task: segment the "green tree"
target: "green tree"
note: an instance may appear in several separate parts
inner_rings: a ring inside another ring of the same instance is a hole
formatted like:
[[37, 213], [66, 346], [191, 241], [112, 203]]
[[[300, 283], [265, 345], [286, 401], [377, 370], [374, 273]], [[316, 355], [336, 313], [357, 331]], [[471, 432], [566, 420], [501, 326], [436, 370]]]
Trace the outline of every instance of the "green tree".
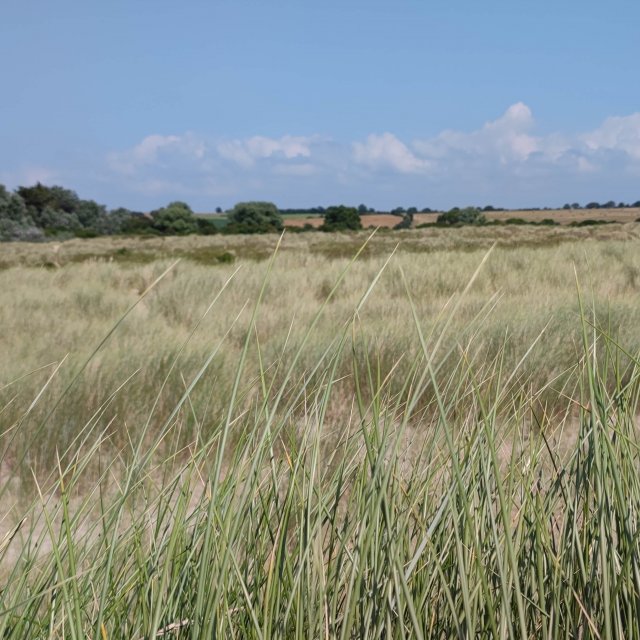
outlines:
[[3, 185], [0, 185], [0, 240], [6, 241], [19, 240], [36, 241], [42, 239], [43, 234], [35, 225], [29, 214], [24, 200], [17, 194], [10, 193]]
[[477, 207], [468, 207], [461, 209], [456, 207], [447, 212], [440, 214], [437, 219], [437, 224], [444, 226], [480, 225], [486, 223], [486, 218]]
[[224, 230], [227, 233], [237, 233], [244, 234], [261, 233], [280, 232], [284, 227], [282, 218], [275, 204], [270, 202], [256, 201], [250, 202], [242, 202], [235, 205], [228, 216], [229, 223]]
[[65, 211], [48, 205], [44, 209], [36, 214], [32, 214], [38, 227], [42, 228], [47, 235], [67, 235], [70, 233], [74, 234], [83, 228], [75, 213]]
[[80, 200], [74, 212], [81, 224], [85, 227], [93, 227], [97, 225], [99, 219], [107, 215], [106, 207], [104, 205], [100, 205], [92, 200]]
[[63, 211], [67, 213], [74, 213], [79, 203], [79, 198], [75, 192], [59, 186], [47, 187], [39, 182], [31, 187], [18, 187], [17, 192], [22, 198], [28, 208], [32, 208], [41, 213], [47, 206], [51, 209]]
[[[97, 219], [95, 229], [98, 235], [112, 235], [126, 232], [125, 228], [134, 214], [127, 209], [121, 207], [110, 211]], [[150, 219], [146, 218], [150, 223]]]
[[198, 227], [197, 220], [188, 204], [180, 201], [175, 201], [163, 208], [155, 211], [151, 213], [152, 221], [152, 227], [158, 232], [165, 235], [185, 235], [198, 232]]
[[362, 229], [362, 224], [360, 216], [356, 208], [341, 205], [328, 207], [325, 212], [323, 225], [319, 228], [323, 231], [331, 231], [358, 230]]
[[115, 210], [112, 214], [121, 218], [120, 228], [120, 232], [125, 234], [140, 235], [158, 235], [159, 232], [153, 227], [153, 220], [151, 217], [139, 212], [130, 211], [124, 208], [120, 208]]

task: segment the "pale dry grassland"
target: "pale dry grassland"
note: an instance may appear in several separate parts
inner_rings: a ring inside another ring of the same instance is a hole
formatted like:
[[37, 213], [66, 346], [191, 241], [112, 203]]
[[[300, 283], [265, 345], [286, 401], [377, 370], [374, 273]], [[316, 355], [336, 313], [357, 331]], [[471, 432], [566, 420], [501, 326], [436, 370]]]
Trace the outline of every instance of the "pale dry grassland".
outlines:
[[[3, 258], [16, 266], [0, 271], [0, 400], [4, 424], [11, 425], [24, 413], [55, 370], [52, 380], [28, 417], [34, 424], [49, 419], [48, 436], [30, 444], [27, 428], [12, 439], [13, 459], [22, 461], [18, 472], [30, 474], [29, 467], [48, 468], [55, 448], [64, 450], [99, 406], [125, 384], [112, 400], [104, 420], [113, 418], [112, 439], [120, 446], [139, 428], [167, 374], [171, 377], [154, 410], [159, 421], [169, 413], [189, 380], [217, 345], [221, 344], [203, 383], [191, 396], [197, 414], [206, 407], [206, 420], [216, 421], [225, 408], [252, 307], [262, 284], [266, 263], [254, 257], [274, 251], [276, 237], [203, 239], [72, 241], [57, 248], [44, 245], [3, 245]], [[444, 378], [463, 354], [489, 363], [500, 354], [506, 371], [512, 369], [535, 342], [518, 374], [518, 385], [540, 390], [541, 402], [559, 403], [557, 395], [581, 355], [575, 274], [601, 323], [631, 351], [640, 350], [640, 242], [635, 225], [600, 231], [540, 229], [467, 233], [463, 230], [412, 237], [401, 232], [373, 238], [328, 304], [296, 366], [296, 376], [307, 376], [400, 241], [399, 246], [357, 318], [353, 350], [357, 361], [374, 354], [385, 376], [393, 367], [392, 389], [401, 389], [420, 350], [412, 317], [410, 294], [425, 332], [437, 332], [440, 325], [450, 323], [441, 349], [453, 352], [450, 367], [443, 365]], [[299, 348], [305, 332], [349, 260], [341, 256], [366, 240], [363, 234], [352, 236], [288, 237], [276, 258], [256, 325], [264, 366], [289, 359]], [[180, 256], [185, 256], [135, 308], [95, 356], [49, 417], [53, 401], [72, 380], [83, 362], [142, 293]], [[353, 364], [345, 357], [341, 367], [343, 402], [331, 404], [336, 423], [352, 410], [350, 378]], [[500, 241], [452, 318], [450, 309], [495, 240]], [[209, 255], [253, 255], [253, 259], [238, 258], [232, 263], [201, 264], [204, 251]], [[252, 354], [247, 376], [258, 375], [256, 353]], [[185, 442], [189, 441], [192, 420], [185, 416]], [[158, 259], [137, 263], [145, 250]], [[114, 247], [127, 250], [116, 255], [124, 260], [113, 259]], [[217, 304], [207, 313], [208, 304], [220, 294]], [[92, 250], [97, 259], [82, 255]]]
[[[101, 259], [121, 263], [143, 263], [161, 259], [187, 258], [199, 264], [215, 265], [228, 258], [263, 260], [271, 256], [277, 240], [273, 235], [219, 236], [194, 236], [181, 237], [105, 237], [93, 239], [76, 239], [58, 243], [0, 243], [0, 269], [20, 265], [25, 266], [55, 268], [68, 264], [93, 259]], [[640, 224], [628, 223], [594, 227], [573, 228], [561, 227], [523, 227], [519, 226], [410, 229], [397, 231], [381, 228], [367, 246], [364, 255], [388, 255], [399, 242], [404, 251], [423, 253], [446, 251], [467, 251], [477, 249], [488, 249], [495, 243], [502, 247], [545, 246], [566, 242], [591, 239], [600, 240], [626, 240], [640, 238]], [[281, 253], [306, 253], [331, 258], [351, 258], [366, 240], [371, 231], [352, 233], [288, 233], [283, 240]]]
[[412, 231], [375, 235], [351, 263], [367, 234], [287, 235], [272, 261], [277, 237], [137, 239], [115, 238], [47, 245], [1, 245], [0, 285], [0, 638], [149, 638], [172, 633], [181, 638], [531, 637], [640, 637], [639, 461], [636, 422], [640, 393], [640, 238], [635, 224], [595, 229], [507, 228]]

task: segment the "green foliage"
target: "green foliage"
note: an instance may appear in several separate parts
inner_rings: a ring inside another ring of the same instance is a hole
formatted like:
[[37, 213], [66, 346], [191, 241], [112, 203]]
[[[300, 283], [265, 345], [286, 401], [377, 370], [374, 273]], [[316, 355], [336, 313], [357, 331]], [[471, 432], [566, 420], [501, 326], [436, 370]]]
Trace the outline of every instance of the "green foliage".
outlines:
[[47, 205], [41, 210], [32, 214], [37, 225], [45, 230], [45, 232], [54, 235], [63, 232], [72, 233], [82, 228], [81, 224], [75, 213], [70, 212]]
[[437, 224], [441, 226], [481, 225], [486, 223], [486, 218], [478, 208], [474, 207], [467, 207], [462, 209], [455, 207], [447, 212], [439, 215], [437, 219]]
[[360, 216], [356, 208], [341, 205], [328, 207], [325, 212], [323, 225], [319, 228], [324, 231], [362, 230], [362, 224]]
[[284, 227], [282, 218], [275, 204], [270, 202], [258, 201], [237, 203], [228, 215], [229, 224], [223, 229], [227, 233], [233, 233], [244, 234], [280, 232]]
[[125, 234], [140, 235], [158, 235], [158, 231], [153, 226], [153, 221], [151, 217], [139, 212], [131, 212], [125, 209], [119, 209], [114, 212], [114, 214], [124, 216], [121, 225], [121, 232]]
[[412, 207], [404, 214], [401, 221], [392, 228], [396, 230], [409, 229], [412, 227], [414, 217], [414, 213], [417, 213], [417, 211], [412, 211], [413, 207]]
[[215, 221], [209, 218], [198, 217], [196, 220], [199, 235], [214, 235], [220, 232]]
[[106, 206], [100, 205], [92, 200], [80, 200], [74, 210], [76, 216], [82, 227], [97, 230], [101, 220], [107, 216]]
[[161, 234], [166, 235], [185, 235], [198, 232], [198, 222], [191, 209], [188, 204], [180, 201], [176, 201], [171, 203], [167, 206], [151, 213], [152, 223], [152, 227]]
[[43, 235], [41, 231], [37, 228], [29, 214], [24, 201], [18, 194], [12, 194], [2, 185], [0, 185], [0, 241], [22, 240], [35, 241], [42, 239]]
[[73, 213], [78, 205], [79, 199], [76, 193], [72, 191], [59, 186], [47, 187], [39, 182], [31, 187], [18, 187], [17, 194], [21, 196], [27, 206], [41, 213], [46, 208], [57, 210], [61, 210], [67, 213]]
[[47, 236], [62, 238], [74, 235], [81, 237], [91, 237], [120, 233], [130, 214], [126, 209], [119, 209], [109, 214], [105, 206], [91, 200], [80, 199], [74, 191], [58, 186], [49, 187], [39, 183], [30, 187], [18, 187], [13, 199], [18, 198], [23, 204], [27, 225], [34, 229], [38, 229], [41, 236], [43, 231]]

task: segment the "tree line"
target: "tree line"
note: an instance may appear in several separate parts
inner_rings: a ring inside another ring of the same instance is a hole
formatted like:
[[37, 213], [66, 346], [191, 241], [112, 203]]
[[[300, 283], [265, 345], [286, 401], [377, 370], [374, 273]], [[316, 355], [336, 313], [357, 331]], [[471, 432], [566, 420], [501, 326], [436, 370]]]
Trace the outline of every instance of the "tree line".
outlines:
[[[375, 211], [363, 204], [356, 207], [340, 205], [307, 209], [279, 209], [272, 202], [240, 202], [222, 216], [197, 216], [186, 202], [176, 201], [148, 213], [133, 211], [122, 207], [110, 210], [94, 201], [79, 198], [74, 191], [58, 186], [48, 186], [38, 183], [28, 187], [19, 187], [12, 192], [0, 183], [0, 241], [36, 241], [122, 234], [135, 235], [244, 234], [279, 232], [284, 228], [283, 216], [292, 213], [322, 216], [324, 222], [318, 227], [308, 224], [290, 230], [299, 232], [314, 231], [346, 231], [363, 229], [362, 218]], [[455, 226], [488, 224], [483, 213], [502, 210], [489, 205], [482, 208], [478, 207], [454, 208], [442, 213], [424, 207], [421, 213], [438, 213], [437, 221], [421, 226]], [[397, 207], [389, 212], [399, 217], [396, 229], [411, 228], [418, 207]], [[632, 205], [588, 203], [584, 208], [640, 207], [639, 201]], [[578, 203], [564, 205], [564, 209], [581, 208]], [[542, 224], [553, 224], [553, 220], [543, 220]], [[215, 212], [222, 214], [219, 206]]]
[[[0, 183], [0, 241], [42, 241], [48, 239], [87, 238], [108, 235], [124, 234], [135, 235], [180, 235], [197, 234], [210, 235], [219, 233], [242, 234], [280, 232], [284, 227], [282, 214], [272, 202], [240, 202], [227, 212], [225, 218], [213, 216], [205, 217], [197, 216], [186, 202], [175, 201], [148, 214], [120, 207], [112, 210], [92, 200], [81, 199], [74, 191], [58, 186], [48, 186], [38, 183], [29, 187], [18, 187], [13, 193]], [[339, 205], [315, 210], [325, 219], [319, 230], [326, 231], [361, 229], [362, 225], [356, 208]]]

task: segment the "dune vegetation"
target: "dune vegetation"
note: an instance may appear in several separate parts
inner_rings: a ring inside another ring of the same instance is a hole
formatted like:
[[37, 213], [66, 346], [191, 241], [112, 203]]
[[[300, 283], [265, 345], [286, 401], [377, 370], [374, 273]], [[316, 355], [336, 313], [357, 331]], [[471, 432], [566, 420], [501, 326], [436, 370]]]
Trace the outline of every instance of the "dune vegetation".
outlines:
[[148, 239], [107, 238], [50, 245], [2, 245], [0, 275], [0, 638], [257, 638], [640, 637], [640, 490], [637, 421], [640, 386], [640, 240], [635, 223], [596, 229], [493, 228], [329, 235]]

